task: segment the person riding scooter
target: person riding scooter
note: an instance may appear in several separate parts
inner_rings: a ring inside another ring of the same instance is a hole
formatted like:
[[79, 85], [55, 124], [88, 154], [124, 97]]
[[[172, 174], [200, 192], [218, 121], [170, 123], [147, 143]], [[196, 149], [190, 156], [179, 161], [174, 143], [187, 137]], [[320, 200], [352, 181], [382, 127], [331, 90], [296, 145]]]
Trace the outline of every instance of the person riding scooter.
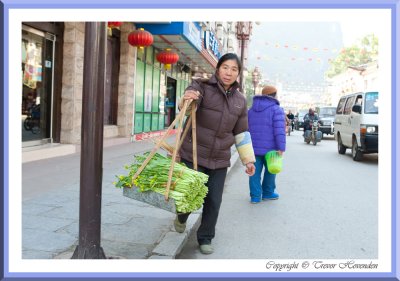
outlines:
[[292, 129], [293, 132], [294, 130], [294, 120], [295, 116], [294, 115], [291, 111], [290, 109], [287, 115], [286, 115], [289, 120], [289, 123]]
[[314, 110], [310, 108], [308, 113], [304, 116], [304, 132], [305, 134], [306, 130], [311, 130], [312, 126], [312, 122], [316, 120], [318, 121], [319, 119], [317, 114], [315, 114]]

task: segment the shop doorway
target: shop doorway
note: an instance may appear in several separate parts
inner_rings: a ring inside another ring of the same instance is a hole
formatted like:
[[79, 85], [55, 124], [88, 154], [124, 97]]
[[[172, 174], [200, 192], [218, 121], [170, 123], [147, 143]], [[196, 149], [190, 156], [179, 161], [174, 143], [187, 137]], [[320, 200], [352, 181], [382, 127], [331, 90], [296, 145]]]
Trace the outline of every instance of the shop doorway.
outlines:
[[52, 118], [53, 80], [55, 36], [52, 34], [43, 32], [33, 28], [22, 25], [22, 104], [21, 108], [22, 138], [22, 146], [29, 146], [52, 142]]
[[166, 116], [165, 121], [165, 127], [169, 127], [174, 120], [175, 120], [176, 112], [176, 91], [177, 81], [171, 77], [167, 77], [167, 93], [165, 101], [165, 112]]

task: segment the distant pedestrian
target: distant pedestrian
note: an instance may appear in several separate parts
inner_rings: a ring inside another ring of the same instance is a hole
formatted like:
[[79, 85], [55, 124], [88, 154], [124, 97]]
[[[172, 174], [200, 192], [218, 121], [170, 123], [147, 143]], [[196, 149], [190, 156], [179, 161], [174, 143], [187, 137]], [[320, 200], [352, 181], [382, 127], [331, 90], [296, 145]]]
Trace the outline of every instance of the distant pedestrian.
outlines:
[[[231, 146], [235, 143], [242, 162], [246, 167], [246, 173], [250, 176], [254, 174], [255, 168], [254, 164], [255, 159], [248, 127], [247, 109], [246, 100], [243, 94], [239, 92], [239, 85], [237, 79], [241, 70], [241, 62], [237, 55], [232, 53], [227, 53], [220, 58], [217, 64], [215, 74], [208, 80], [194, 79], [185, 92], [179, 106], [181, 110], [184, 100], [193, 100], [197, 105], [196, 113], [198, 170], [209, 176], [207, 184], [208, 192], [203, 205], [202, 220], [197, 232], [197, 238], [201, 253], [206, 254], [214, 253], [211, 242], [215, 235], [215, 229], [222, 200], [223, 189], [228, 167], [230, 166]], [[183, 142], [179, 153], [183, 163], [192, 169], [193, 163], [192, 135], [188, 133]], [[189, 214], [178, 214], [174, 222], [175, 230], [180, 233], [184, 232]]]
[[[276, 186], [276, 175], [269, 172], [267, 166], [264, 155], [273, 150], [277, 151], [281, 156], [286, 148], [286, 136], [285, 132], [286, 124], [286, 116], [277, 99], [277, 91], [275, 87], [271, 86], [265, 86], [262, 90], [262, 96], [253, 96], [253, 104], [248, 113], [249, 125], [249, 129], [256, 158], [256, 171], [254, 175], [249, 178], [250, 194], [250, 199], [251, 203], [258, 203], [262, 200], [271, 200], [279, 198], [279, 194], [275, 192]], [[264, 172], [262, 177], [263, 169]]]

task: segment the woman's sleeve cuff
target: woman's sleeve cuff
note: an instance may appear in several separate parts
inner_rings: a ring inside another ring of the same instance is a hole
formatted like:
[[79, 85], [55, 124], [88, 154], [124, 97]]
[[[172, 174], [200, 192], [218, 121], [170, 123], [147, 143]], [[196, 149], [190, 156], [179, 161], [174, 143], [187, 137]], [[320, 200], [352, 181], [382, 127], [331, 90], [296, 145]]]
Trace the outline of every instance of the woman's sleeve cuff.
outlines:
[[238, 152], [241, 160], [244, 165], [250, 163], [254, 163], [255, 161], [255, 156], [252, 144], [251, 139], [250, 133], [247, 131], [234, 136], [235, 137], [235, 145]]

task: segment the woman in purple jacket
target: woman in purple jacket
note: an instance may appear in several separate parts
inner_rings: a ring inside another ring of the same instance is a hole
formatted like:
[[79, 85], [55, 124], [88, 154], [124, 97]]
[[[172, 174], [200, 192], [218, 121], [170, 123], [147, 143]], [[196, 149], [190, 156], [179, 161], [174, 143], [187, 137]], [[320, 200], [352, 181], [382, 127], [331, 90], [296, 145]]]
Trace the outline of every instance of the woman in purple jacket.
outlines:
[[[264, 157], [269, 151], [276, 150], [281, 156], [286, 148], [286, 135], [285, 131], [286, 125], [284, 110], [280, 107], [279, 102], [276, 98], [277, 91], [275, 87], [271, 86], [265, 86], [262, 91], [262, 96], [253, 96], [253, 104], [248, 113], [249, 131], [251, 135], [252, 142], [256, 159], [256, 171], [254, 175], [249, 178], [251, 203], [257, 204], [263, 200], [271, 200], [278, 199], [280, 195], [275, 192], [276, 185], [275, 183], [276, 175], [269, 173]], [[264, 174], [261, 182], [261, 175], [264, 167]]]

